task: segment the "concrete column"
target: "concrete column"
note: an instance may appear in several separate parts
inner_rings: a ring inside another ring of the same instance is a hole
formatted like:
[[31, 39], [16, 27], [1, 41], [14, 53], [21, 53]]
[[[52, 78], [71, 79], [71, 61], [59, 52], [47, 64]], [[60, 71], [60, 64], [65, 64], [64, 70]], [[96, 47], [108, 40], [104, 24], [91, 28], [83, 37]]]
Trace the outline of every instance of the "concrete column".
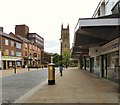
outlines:
[[100, 59], [100, 76], [102, 79], [102, 74], [103, 70], [101, 69], [103, 69], [102, 65], [103, 67], [103, 59], [101, 54]]
[[84, 55], [84, 70], [86, 70], [86, 57]]
[[80, 58], [78, 61], [78, 67], [80, 70], [81, 65], [80, 62]]
[[90, 73], [94, 73], [94, 58], [90, 58]]
[[3, 70], [3, 61], [1, 59], [1, 66]]
[[120, 37], [118, 42], [119, 44], [119, 67], [120, 65]]

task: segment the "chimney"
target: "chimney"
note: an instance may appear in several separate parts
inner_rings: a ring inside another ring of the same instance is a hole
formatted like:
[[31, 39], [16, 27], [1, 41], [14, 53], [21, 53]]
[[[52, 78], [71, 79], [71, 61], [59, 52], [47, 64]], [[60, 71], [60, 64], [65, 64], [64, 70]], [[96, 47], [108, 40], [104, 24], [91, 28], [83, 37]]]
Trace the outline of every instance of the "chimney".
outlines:
[[0, 31], [3, 32], [3, 27], [0, 27]]
[[15, 28], [15, 33], [16, 35], [20, 35], [26, 37], [27, 37], [27, 35], [29, 32], [29, 27], [27, 25], [23, 24], [21, 25], [16, 25]]

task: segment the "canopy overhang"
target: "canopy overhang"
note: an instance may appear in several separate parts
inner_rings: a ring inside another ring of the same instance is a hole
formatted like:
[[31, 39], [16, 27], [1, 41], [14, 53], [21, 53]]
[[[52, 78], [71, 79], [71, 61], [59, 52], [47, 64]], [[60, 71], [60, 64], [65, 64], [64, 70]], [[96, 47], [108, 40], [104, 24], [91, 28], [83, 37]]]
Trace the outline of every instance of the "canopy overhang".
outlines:
[[86, 53], [90, 47], [99, 46], [101, 46], [110, 41], [115, 39], [116, 38], [120, 37], [120, 18], [89, 18], [85, 19], [79, 19], [79, 20], [76, 27], [75, 28], [74, 43], [72, 52], [72, 56], [70, 57], [75, 57], [77, 51], [77, 55], [81, 53], [81, 51], [84, 55], [83, 51], [84, 53], [83, 49], [86, 49]]

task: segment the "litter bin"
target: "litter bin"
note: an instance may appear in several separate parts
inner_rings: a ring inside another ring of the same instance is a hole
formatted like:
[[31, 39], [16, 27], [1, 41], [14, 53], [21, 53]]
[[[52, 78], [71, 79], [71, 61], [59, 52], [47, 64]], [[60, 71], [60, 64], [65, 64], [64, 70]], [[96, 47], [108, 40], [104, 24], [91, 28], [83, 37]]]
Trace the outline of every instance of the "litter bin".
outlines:
[[55, 64], [54, 63], [50, 63], [49, 65], [48, 63], [48, 85], [54, 85], [55, 83]]

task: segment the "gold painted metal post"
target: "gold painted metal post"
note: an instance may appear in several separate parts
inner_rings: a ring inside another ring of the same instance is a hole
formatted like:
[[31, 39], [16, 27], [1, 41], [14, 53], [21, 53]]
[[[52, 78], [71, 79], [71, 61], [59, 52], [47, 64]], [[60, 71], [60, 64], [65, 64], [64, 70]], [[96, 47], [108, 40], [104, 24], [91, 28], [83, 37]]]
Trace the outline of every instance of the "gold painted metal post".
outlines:
[[48, 85], [54, 85], [55, 83], [55, 64], [53, 62], [53, 57], [51, 55], [51, 62], [52, 63], [48, 64]]
[[48, 66], [48, 85], [54, 85], [55, 83], [55, 65], [52, 63], [51, 62]]

